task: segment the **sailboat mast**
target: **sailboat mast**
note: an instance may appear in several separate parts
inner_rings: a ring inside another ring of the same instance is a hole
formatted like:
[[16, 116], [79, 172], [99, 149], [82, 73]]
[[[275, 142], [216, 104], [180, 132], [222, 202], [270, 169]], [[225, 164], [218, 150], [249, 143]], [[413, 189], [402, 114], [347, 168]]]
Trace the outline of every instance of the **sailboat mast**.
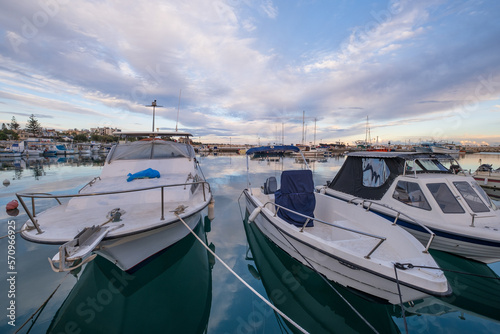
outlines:
[[305, 111], [303, 111], [303, 121], [302, 136], [302, 143], [300, 144], [304, 145], [305, 135]]
[[175, 130], [177, 133], [178, 129], [178, 125], [179, 113], [180, 108], [181, 92], [182, 91], [181, 88], [179, 94], [178, 109], [177, 115], [176, 126]]

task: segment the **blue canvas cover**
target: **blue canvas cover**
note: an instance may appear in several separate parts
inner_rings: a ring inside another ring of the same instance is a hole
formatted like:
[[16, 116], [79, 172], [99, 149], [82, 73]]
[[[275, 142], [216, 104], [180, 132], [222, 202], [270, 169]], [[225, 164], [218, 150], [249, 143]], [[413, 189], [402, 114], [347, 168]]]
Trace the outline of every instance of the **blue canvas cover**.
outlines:
[[141, 171], [138, 172], [133, 174], [129, 173], [128, 175], [127, 182], [129, 182], [135, 179], [148, 178], [160, 178], [160, 174], [159, 171], [149, 168], [148, 169]]
[[[314, 211], [316, 203], [314, 193], [314, 184], [311, 170], [291, 170], [289, 171], [283, 171], [281, 178], [281, 188], [275, 192], [275, 203], [294, 211], [310, 217], [314, 217]], [[297, 226], [302, 226], [306, 222], [307, 218], [298, 215], [286, 210], [281, 209], [277, 212], [279, 217], [288, 222]], [[312, 220], [307, 224], [307, 228], [313, 226], [313, 221]]]

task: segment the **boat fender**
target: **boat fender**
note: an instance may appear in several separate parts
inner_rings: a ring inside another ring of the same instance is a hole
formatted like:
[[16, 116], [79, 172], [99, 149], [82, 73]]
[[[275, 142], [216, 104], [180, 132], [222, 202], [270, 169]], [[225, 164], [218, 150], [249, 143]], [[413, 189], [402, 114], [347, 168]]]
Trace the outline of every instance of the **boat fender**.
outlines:
[[8, 211], [16, 209], [18, 206], [18, 202], [17, 200], [13, 200], [8, 203], [7, 203], [6, 207], [6, 211]]
[[215, 218], [214, 207], [214, 200], [213, 197], [209, 203], [208, 208], [208, 217], [211, 221], [212, 220]]
[[261, 207], [256, 207], [250, 215], [248, 219], [249, 224], [250, 223], [254, 221], [259, 213], [261, 212]]
[[3, 185], [6, 187], [10, 185], [10, 181], [7, 179], [6, 178], [3, 182]]
[[487, 185], [488, 181], [488, 178], [485, 178], [484, 181], [484, 185]]

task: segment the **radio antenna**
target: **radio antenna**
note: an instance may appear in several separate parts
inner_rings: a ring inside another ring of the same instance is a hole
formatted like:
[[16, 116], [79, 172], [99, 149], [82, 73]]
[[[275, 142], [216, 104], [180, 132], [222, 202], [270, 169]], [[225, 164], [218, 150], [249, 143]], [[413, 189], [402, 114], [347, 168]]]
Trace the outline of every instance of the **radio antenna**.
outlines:
[[152, 128], [152, 132], [154, 132], [155, 124], [155, 108], [158, 107], [162, 107], [164, 106], [157, 105], [157, 103], [155, 99], [151, 104], [152, 105], [145, 105], [148, 107], [152, 107], [153, 109], [153, 115]]
[[181, 92], [182, 91], [181, 88], [179, 94], [178, 109], [177, 115], [176, 126], [175, 130], [177, 133], [178, 129], [178, 125], [179, 113], [180, 108]]

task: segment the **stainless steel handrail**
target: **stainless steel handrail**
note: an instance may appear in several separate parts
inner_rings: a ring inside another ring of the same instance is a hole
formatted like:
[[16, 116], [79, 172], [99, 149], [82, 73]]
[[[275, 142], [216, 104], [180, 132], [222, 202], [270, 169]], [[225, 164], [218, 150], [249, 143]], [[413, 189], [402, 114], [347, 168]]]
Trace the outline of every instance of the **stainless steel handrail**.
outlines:
[[[65, 198], [83, 197], [100, 196], [127, 193], [143, 191], [157, 189], [161, 188], [161, 220], [164, 220], [164, 202], [163, 198], [164, 188], [176, 187], [199, 184], [203, 184], [203, 197], [204, 201], [207, 201], [205, 189], [205, 185], [208, 185], [208, 193], [211, 193], [210, 184], [206, 181], [197, 181], [197, 182], [163, 185], [118, 191], [102, 192], [83, 194], [79, 193], [70, 195], [53, 195], [49, 193], [16, 193], [16, 196], [33, 224], [37, 230], [39, 234], [43, 233], [35, 217], [35, 199], [56, 199], [60, 206], [63, 203], [58, 199]], [[28, 208], [22, 197], [27, 198], [31, 198], [32, 206], [32, 213]]]
[[306, 222], [300, 231], [302, 232], [305, 226], [310, 220], [317, 222], [348, 231], [377, 239], [379, 239], [379, 241], [369, 253], [364, 257], [370, 260], [370, 256], [387, 238], [356, 230], [338, 225], [323, 221], [323, 220], [308, 216], [292, 210], [277, 204], [271, 201], [267, 201], [262, 207], [264, 207], [270, 203], [273, 207], [278, 207], [278, 210], [275, 211], [274, 216], [276, 216], [279, 210], [279, 209], [283, 209], [287, 211], [291, 212], [307, 219]]
[[[396, 225], [398, 220], [401, 215], [405, 217], [409, 220], [417, 224], [429, 233], [430, 237], [425, 248], [423, 252], [427, 254], [431, 244], [435, 237], [435, 233], [426, 226], [415, 219], [397, 210], [387, 206], [383, 204], [361, 198], [355, 197], [347, 202], [352, 204], [357, 205], [361, 204], [367, 211], [371, 210], [372, 203], [373, 204], [377, 205], [385, 209], [393, 211], [397, 214], [393, 223], [391, 224]], [[370, 204], [365, 208], [365, 202]], [[358, 203], [355, 203], [356, 200], [358, 200]]]

